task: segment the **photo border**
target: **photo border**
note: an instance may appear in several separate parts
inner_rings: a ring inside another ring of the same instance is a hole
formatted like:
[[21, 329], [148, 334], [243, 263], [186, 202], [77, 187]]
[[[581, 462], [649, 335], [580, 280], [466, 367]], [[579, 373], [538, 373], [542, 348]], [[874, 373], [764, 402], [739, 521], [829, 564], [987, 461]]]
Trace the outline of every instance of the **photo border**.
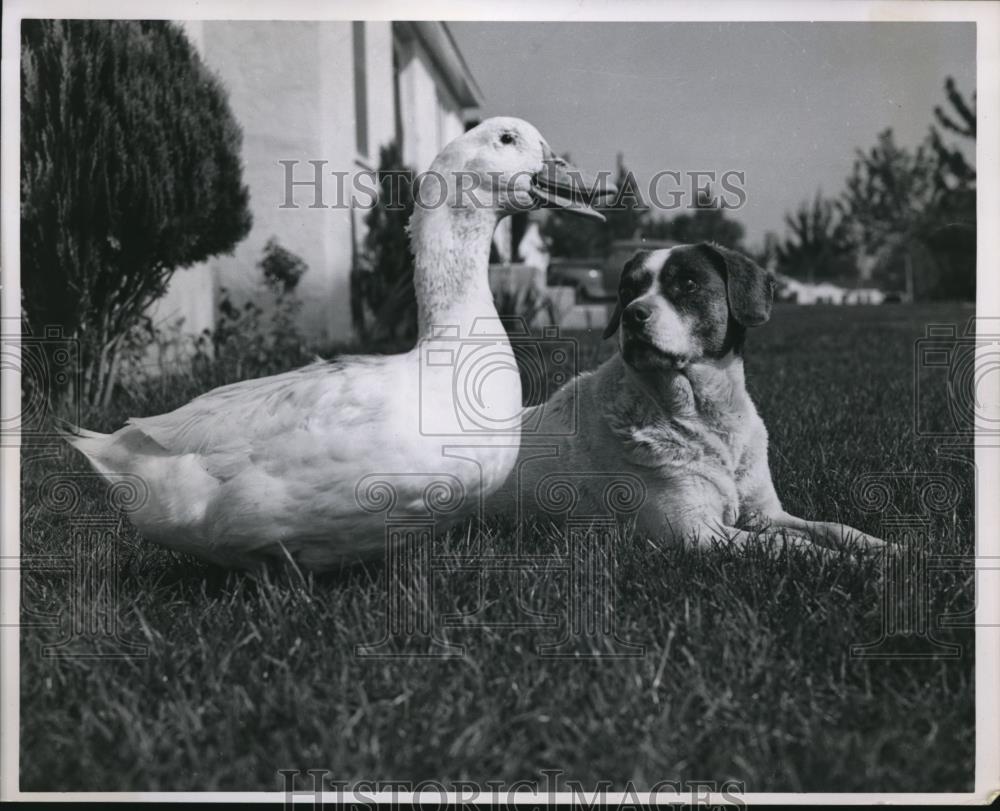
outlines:
[[[50, 17], [148, 19], [385, 20], [609, 21], [692, 22], [752, 21], [977, 22], [977, 113], [980, 123], [976, 146], [978, 223], [1000, 223], [1000, 49], [1000, 3], [923, 0], [911, 2], [745, 2], [721, 0], [712, 3], [669, 0], [622, 0], [613, 4], [594, 0], [512, 0], [508, 2], [427, 0], [418, 5], [402, 0], [349, 0], [335, 4], [309, 0], [235, 2], [231, 0], [165, 0], [144, 5], [122, 0], [93, 0], [85, 5], [69, 0], [8, 0], [3, 9], [2, 96], [0, 238], [0, 280], [2, 284], [0, 311], [5, 331], [20, 323], [19, 188], [19, 97], [20, 19]], [[975, 687], [976, 734], [975, 789], [968, 793], [749, 793], [741, 797], [749, 804], [988, 804], [1000, 788], [1000, 589], [976, 586]], [[19, 792], [19, 733], [20, 725], [19, 634], [16, 627], [4, 627], [0, 637], [0, 801], [205, 802], [285, 802], [284, 792]], [[979, 558], [1000, 556], [1000, 502], [991, 495], [1000, 492], [1000, 449], [977, 442], [976, 554]], [[20, 447], [0, 447], [0, 553], [6, 560], [19, 558], [20, 520]], [[977, 316], [983, 317], [1000, 312], [1000, 229], [984, 227], [977, 230]], [[20, 570], [0, 567], [0, 626], [16, 626], [20, 613]], [[0, 417], [19, 413], [20, 396], [19, 372], [4, 368], [0, 385]], [[437, 793], [420, 795], [365, 795], [364, 800], [404, 802], [429, 801], [439, 805], [443, 797]], [[511, 803], [580, 801], [580, 794], [516, 795]], [[607, 793], [607, 802], [633, 802], [646, 794]], [[294, 796], [296, 802], [313, 802], [311, 793]], [[710, 802], [723, 803], [722, 795], [711, 795]], [[660, 802], [669, 802], [669, 795], [656, 794]], [[461, 795], [450, 793], [449, 800], [462, 800]], [[347, 791], [344, 802], [356, 796]], [[690, 800], [689, 793], [675, 799]]]

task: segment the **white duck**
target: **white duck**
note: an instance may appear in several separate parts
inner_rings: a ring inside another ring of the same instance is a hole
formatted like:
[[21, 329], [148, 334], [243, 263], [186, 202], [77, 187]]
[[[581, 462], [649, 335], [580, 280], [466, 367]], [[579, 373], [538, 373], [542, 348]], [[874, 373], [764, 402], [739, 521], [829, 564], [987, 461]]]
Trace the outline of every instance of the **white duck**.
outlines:
[[555, 205], [600, 218], [578, 195], [594, 192], [594, 181], [572, 174], [531, 124], [514, 118], [491, 118], [453, 141], [439, 154], [418, 191], [418, 204], [410, 224], [419, 319], [418, 347], [407, 353], [390, 356], [353, 356], [318, 362], [291, 372], [216, 388], [168, 414], [132, 419], [110, 436], [76, 428], [66, 437], [108, 481], [142, 480], [146, 493], [128, 514], [148, 540], [224, 565], [247, 567], [288, 553], [304, 568], [325, 569], [382, 551], [388, 522], [422, 523], [430, 509], [457, 518], [476, 506], [507, 478], [518, 453], [521, 389], [513, 354], [497, 315], [488, 281], [489, 246], [498, 220], [515, 210]]

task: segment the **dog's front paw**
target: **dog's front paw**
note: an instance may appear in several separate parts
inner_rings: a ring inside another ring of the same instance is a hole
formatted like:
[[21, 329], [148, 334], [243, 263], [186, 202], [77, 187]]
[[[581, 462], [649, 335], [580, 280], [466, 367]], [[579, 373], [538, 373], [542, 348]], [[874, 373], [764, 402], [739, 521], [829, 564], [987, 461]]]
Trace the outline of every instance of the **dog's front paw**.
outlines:
[[843, 541], [845, 546], [853, 551], [860, 551], [864, 550], [869, 551], [891, 551], [894, 547], [883, 540], [866, 534], [857, 530], [850, 529], [845, 535]]
[[783, 529], [770, 532], [763, 536], [762, 539], [771, 554], [775, 555], [784, 550], [795, 550], [808, 553], [821, 558], [829, 558], [837, 556], [836, 550], [831, 549], [815, 542], [815, 540], [806, 533], [793, 530]]

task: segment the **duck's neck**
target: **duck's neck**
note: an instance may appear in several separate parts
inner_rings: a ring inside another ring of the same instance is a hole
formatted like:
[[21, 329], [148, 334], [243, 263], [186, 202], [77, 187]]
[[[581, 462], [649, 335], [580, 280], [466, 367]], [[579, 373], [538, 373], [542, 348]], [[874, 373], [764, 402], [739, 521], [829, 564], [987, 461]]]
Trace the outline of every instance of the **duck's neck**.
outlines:
[[425, 208], [418, 206], [411, 219], [410, 227], [415, 263], [414, 282], [418, 309], [419, 339], [430, 337], [434, 327], [458, 327], [461, 336], [468, 336], [476, 318], [497, 316], [488, 277], [490, 247], [497, 220], [495, 212], [485, 208], [456, 209], [448, 206]]

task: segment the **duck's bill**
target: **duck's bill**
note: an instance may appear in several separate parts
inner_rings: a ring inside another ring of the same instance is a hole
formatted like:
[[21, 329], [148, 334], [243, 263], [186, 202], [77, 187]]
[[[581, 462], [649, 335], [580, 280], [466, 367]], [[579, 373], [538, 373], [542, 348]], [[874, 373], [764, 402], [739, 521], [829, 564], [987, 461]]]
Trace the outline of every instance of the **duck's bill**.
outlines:
[[610, 204], [617, 192], [616, 186], [607, 178], [583, 172], [555, 154], [546, 146], [544, 150], [544, 168], [533, 178], [532, 193], [542, 208], [559, 208], [570, 212], [602, 221], [607, 218], [594, 207]]

